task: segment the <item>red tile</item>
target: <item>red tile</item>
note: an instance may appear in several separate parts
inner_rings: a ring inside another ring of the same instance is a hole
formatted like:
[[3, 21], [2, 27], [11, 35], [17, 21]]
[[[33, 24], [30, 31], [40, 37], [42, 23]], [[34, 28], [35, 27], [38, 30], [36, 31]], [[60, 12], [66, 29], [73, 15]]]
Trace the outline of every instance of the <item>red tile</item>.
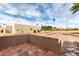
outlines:
[[37, 56], [44, 56], [47, 55], [48, 56], [59, 55], [51, 51], [46, 52], [43, 50], [41, 50], [43, 49], [38, 46], [32, 44], [24, 43], [24, 44], [13, 46], [15, 47], [10, 47], [1, 51], [2, 52], [4, 53], [0, 53], [0, 55], [4, 55], [8, 56], [6, 55], [16, 56], [21, 54], [26, 55], [35, 56], [39, 55]]

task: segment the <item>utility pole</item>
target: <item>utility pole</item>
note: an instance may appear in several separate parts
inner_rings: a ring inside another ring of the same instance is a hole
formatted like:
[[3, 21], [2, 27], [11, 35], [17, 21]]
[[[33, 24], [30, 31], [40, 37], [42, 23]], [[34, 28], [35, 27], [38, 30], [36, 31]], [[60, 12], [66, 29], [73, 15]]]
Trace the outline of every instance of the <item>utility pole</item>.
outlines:
[[66, 19], [66, 33], [68, 29], [68, 19]]
[[6, 24], [1, 25], [3, 26], [3, 33], [5, 34], [6, 31], [5, 26], [6, 28]]
[[[56, 20], [57, 19], [53, 18], [53, 25], [54, 23]], [[53, 28], [54, 30], [55, 25]]]

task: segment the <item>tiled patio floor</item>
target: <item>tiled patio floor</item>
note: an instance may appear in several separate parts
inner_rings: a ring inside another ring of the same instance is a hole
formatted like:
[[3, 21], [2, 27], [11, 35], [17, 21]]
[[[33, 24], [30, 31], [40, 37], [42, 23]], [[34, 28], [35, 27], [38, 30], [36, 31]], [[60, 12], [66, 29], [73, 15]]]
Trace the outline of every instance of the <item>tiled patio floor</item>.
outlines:
[[59, 56], [61, 54], [55, 53], [54, 52], [44, 49], [43, 49], [39, 47], [32, 44], [27, 43], [23, 43], [25, 44], [14, 46], [15, 47], [10, 47], [6, 49], [2, 50], [0, 50], [0, 56]]

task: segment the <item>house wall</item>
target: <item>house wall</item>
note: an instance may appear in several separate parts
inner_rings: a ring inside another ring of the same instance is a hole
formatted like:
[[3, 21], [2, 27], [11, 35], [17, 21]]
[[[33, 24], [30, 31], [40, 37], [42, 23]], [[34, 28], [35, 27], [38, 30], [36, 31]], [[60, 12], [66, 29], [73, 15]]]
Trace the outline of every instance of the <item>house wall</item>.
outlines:
[[1, 27], [0, 29], [0, 33], [2, 33], [2, 30], [4, 34], [7, 33], [12, 33], [12, 25], [5, 25], [5, 28]]
[[15, 31], [13, 32], [18, 33], [33, 33], [35, 29], [37, 31], [42, 29], [41, 28], [41, 27], [29, 25], [19, 24], [15, 24], [14, 28], [15, 26]]
[[15, 28], [13, 29], [15, 29], [15, 33], [24, 33], [28, 32], [28, 28], [26, 28], [26, 25], [18, 24], [14, 24]]
[[6, 33], [12, 33], [12, 26], [11, 25], [7, 25], [5, 31], [6, 29]]
[[33, 33], [35, 30], [37, 32], [41, 30], [41, 27], [37, 26], [28, 25], [22, 24], [17, 24], [15, 23], [11, 25], [6, 25], [5, 29], [5, 33]]

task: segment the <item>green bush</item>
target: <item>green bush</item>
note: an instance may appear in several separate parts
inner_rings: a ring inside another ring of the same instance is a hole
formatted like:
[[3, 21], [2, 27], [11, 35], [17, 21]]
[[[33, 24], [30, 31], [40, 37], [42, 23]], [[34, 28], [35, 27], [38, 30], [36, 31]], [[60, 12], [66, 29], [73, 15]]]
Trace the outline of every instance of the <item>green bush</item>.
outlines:
[[52, 26], [42, 26], [42, 28], [41, 29], [45, 31], [51, 31], [52, 30]]

